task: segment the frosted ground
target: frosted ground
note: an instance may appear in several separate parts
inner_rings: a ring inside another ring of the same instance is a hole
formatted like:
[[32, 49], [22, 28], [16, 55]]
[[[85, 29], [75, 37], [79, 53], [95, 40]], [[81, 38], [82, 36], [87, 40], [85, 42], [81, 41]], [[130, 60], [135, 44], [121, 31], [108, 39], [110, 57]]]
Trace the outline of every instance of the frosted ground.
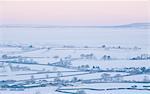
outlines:
[[7, 27], [1, 26], [0, 29], [0, 94], [150, 94], [150, 43], [149, 45], [150, 38], [150, 32], [147, 24], [135, 24], [135, 25], [119, 27], [33, 27]]

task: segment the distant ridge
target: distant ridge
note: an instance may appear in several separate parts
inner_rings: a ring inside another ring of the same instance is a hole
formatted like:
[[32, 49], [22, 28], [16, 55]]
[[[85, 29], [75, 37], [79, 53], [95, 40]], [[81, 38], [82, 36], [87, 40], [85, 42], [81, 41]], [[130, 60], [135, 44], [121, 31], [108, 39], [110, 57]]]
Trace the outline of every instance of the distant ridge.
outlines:
[[117, 26], [113, 26], [113, 27], [124, 28], [150, 28], [150, 23], [134, 23], [130, 24], [122, 25]]
[[149, 29], [150, 27], [150, 23], [132, 23], [130, 24], [121, 25], [109, 26], [59, 26], [45, 25], [0, 25], [0, 28], [136, 28]]

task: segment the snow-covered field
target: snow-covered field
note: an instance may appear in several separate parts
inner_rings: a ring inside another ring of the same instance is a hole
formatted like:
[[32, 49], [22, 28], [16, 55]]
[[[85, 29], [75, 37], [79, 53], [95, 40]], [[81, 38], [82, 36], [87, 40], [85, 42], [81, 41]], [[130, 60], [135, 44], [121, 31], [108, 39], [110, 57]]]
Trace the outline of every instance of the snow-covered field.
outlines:
[[0, 38], [0, 94], [150, 94], [150, 45], [149, 30], [144, 28], [87, 28], [82, 28], [1, 28], [0, 31], [2, 38]]

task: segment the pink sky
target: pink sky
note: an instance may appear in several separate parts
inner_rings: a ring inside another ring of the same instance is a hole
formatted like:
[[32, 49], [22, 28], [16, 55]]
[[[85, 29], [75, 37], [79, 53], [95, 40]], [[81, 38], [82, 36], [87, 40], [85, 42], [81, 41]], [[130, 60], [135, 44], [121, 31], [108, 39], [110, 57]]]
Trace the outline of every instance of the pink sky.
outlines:
[[146, 22], [150, 21], [148, 12], [150, 8], [148, 5], [150, 4], [149, 0], [145, 1], [146, 0], [142, 1], [69, 1], [19, 1], [6, 1], [0, 2], [0, 24], [39, 24], [60, 25], [110, 25], [123, 24], [141, 22]]

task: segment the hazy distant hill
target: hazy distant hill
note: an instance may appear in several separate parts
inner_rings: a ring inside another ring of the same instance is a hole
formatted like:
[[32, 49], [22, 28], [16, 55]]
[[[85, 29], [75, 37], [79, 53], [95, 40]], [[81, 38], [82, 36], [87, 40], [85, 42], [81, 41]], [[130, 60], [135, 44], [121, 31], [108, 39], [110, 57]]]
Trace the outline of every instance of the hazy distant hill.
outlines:
[[122, 28], [143, 28], [147, 29], [150, 28], [150, 23], [134, 23], [130, 24], [122, 25], [117, 26], [113, 26], [113, 27]]

